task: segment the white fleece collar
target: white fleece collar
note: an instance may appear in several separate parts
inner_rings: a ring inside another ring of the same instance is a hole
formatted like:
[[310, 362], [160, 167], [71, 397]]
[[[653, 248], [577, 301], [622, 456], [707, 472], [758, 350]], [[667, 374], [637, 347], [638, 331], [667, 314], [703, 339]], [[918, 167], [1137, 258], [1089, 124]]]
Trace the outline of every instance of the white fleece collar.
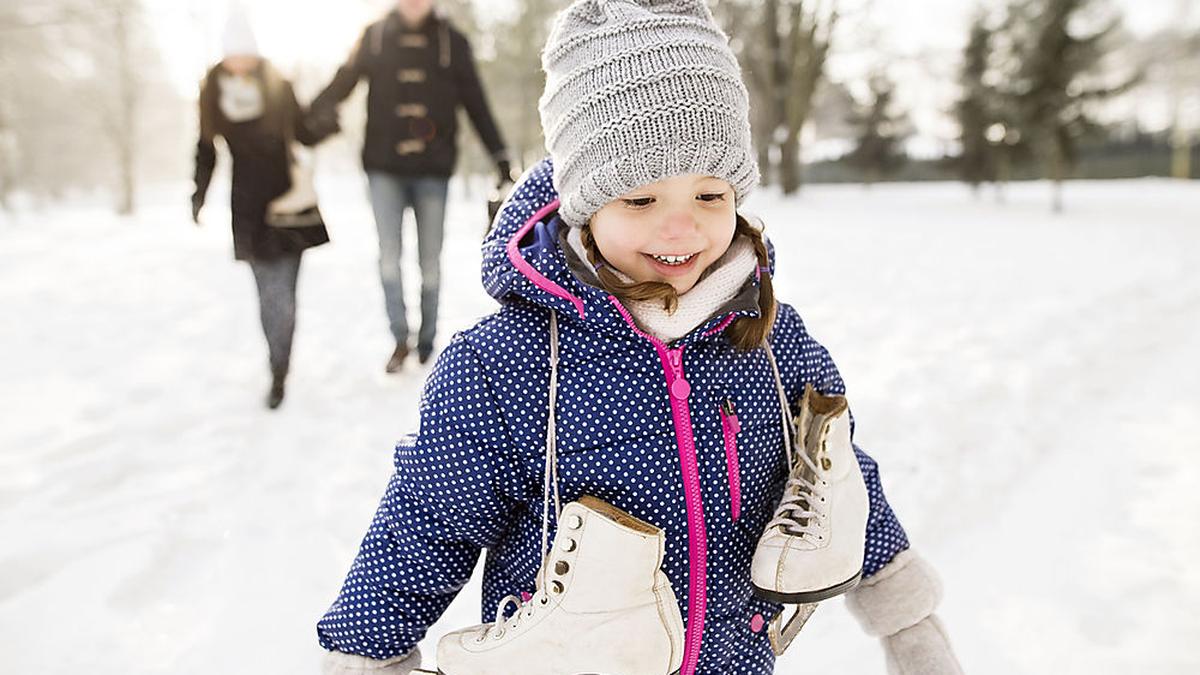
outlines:
[[[746, 236], [737, 236], [723, 255], [711, 265], [707, 272], [693, 288], [680, 296], [677, 308], [673, 313], [668, 313], [659, 301], [623, 301], [641, 328], [657, 338], [668, 342], [682, 337], [713, 316], [719, 308], [734, 298], [753, 275], [758, 265], [753, 243]], [[566, 239], [577, 256], [585, 263], [589, 260], [578, 228], [571, 228]], [[610, 268], [625, 282], [633, 281], [615, 268]]]
[[219, 106], [225, 117], [232, 123], [239, 123], [256, 119], [264, 114], [265, 104], [263, 91], [257, 79], [247, 76], [237, 76], [226, 73], [221, 73], [218, 80], [220, 89]]

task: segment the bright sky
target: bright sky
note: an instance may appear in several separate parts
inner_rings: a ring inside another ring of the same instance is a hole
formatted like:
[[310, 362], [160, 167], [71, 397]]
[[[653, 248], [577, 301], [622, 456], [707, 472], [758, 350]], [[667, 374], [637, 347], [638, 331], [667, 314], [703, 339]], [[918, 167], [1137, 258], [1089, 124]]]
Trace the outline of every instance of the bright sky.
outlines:
[[[968, 22], [978, 4], [969, 0], [841, 0], [846, 12], [838, 55], [830, 62], [831, 77], [845, 81], [859, 80], [879, 63], [882, 49], [891, 75], [899, 82], [898, 103], [910, 111], [920, 137], [913, 152], [939, 154], [947, 140], [955, 135], [954, 125], [940, 112], [948, 108], [955, 94], [953, 77], [958, 64], [958, 52], [966, 38]], [[391, 0], [242, 0], [252, 16], [263, 52], [289, 73], [300, 67], [331, 72], [343, 59], [364, 26], [391, 6]], [[226, 6], [221, 0], [146, 0], [151, 9], [151, 21], [163, 47], [173, 79], [183, 91], [192, 94], [205, 69], [218, 58]], [[1192, 26], [1200, 21], [1200, 0], [1108, 0], [1124, 14], [1126, 28], [1137, 34], [1146, 34], [1167, 26], [1184, 15]], [[477, 7], [499, 10], [507, 0], [476, 0]], [[980, 0], [991, 6], [1003, 0]]]

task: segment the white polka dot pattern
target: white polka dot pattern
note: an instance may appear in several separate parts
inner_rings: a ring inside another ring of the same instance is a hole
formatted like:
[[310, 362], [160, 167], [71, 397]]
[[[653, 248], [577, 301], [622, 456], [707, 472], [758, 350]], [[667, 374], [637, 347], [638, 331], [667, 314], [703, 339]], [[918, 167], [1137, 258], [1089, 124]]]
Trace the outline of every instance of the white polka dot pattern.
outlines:
[[[537, 270], [583, 301], [585, 316], [581, 319], [572, 303], [538, 288], [508, 262], [503, 245], [537, 209], [555, 199], [546, 162], [523, 178], [485, 245], [484, 280], [489, 291], [504, 303], [500, 311], [455, 337], [440, 357], [422, 395], [420, 432], [397, 445], [396, 471], [337, 600], [317, 626], [323, 647], [382, 659], [404, 653], [417, 643], [469, 578], [480, 553], [486, 549], [481, 620], [488, 621], [503, 595], [534, 590], [540, 555], [542, 470], [548, 400], [548, 308], [559, 312], [560, 351], [558, 411], [560, 484], [564, 502], [590, 493], [662, 528], [667, 535], [663, 572], [670, 578], [686, 621], [689, 604], [689, 535], [680, 464], [667, 388], [658, 355], [651, 344], [631, 331], [604, 293], [572, 276], [557, 245], [556, 220], [538, 225], [521, 247], [522, 256]], [[781, 607], [752, 597], [749, 570], [755, 545], [783, 489], [785, 466], [775, 382], [764, 352], [738, 353], [720, 332], [706, 335], [726, 317], [718, 315], [671, 346], [686, 346], [683, 358], [700, 481], [707, 543], [707, 611], [698, 674], [771, 674], [775, 665], [765, 632], [751, 629], [757, 614], [770, 620]], [[795, 309], [782, 303], [771, 341], [790, 400], [798, 400], [806, 382], [827, 394], [844, 394], [844, 385], [827, 351], [809, 335]], [[871, 501], [864, 573], [871, 576], [909, 544], [884, 496], [874, 460], [855, 447]], [[732, 401], [742, 426], [736, 437], [740, 466], [741, 516], [734, 521], [719, 405]]]

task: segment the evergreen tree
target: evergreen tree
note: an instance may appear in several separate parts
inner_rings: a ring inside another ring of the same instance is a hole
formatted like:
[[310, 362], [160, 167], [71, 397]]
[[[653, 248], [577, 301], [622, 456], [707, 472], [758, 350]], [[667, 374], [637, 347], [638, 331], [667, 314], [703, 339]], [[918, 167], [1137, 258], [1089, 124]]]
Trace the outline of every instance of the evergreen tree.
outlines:
[[960, 154], [955, 163], [959, 177], [977, 192], [981, 183], [997, 179], [997, 151], [994, 143], [998, 121], [995, 109], [997, 93], [986, 81], [991, 66], [992, 40], [993, 31], [988, 27], [986, 14], [979, 13], [971, 25], [969, 40], [964, 50], [959, 80], [963, 95], [956, 104], [955, 111], [960, 128]]
[[1018, 25], [1023, 34], [1018, 39], [1021, 55], [1014, 88], [1023, 134], [1032, 145], [1043, 167], [1044, 175], [1054, 182], [1053, 208], [1057, 212], [1062, 210], [1062, 183], [1077, 160], [1077, 144], [1082, 136], [1099, 128], [1087, 109], [1090, 103], [1103, 100], [1123, 91], [1133, 84], [1135, 77], [1115, 86], [1100, 84], [1100, 65], [1106, 50], [1106, 42], [1119, 26], [1119, 19], [1113, 18], [1102, 28], [1082, 34], [1073, 26], [1087, 11], [1096, 9], [1096, 0], [1024, 0], [1012, 8], [1023, 19]]
[[895, 111], [893, 101], [895, 86], [888, 78], [878, 75], [871, 79], [872, 100], [858, 111], [854, 118], [860, 130], [855, 149], [847, 155], [846, 160], [849, 164], [861, 170], [864, 176], [865, 184], [869, 185], [893, 173], [906, 162], [906, 155], [902, 145], [906, 135], [906, 116]]

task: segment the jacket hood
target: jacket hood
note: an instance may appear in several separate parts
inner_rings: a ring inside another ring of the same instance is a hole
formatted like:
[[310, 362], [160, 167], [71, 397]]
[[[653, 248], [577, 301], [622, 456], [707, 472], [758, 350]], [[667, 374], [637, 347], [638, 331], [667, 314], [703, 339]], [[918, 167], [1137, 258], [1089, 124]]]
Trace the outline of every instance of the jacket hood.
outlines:
[[[482, 282], [489, 294], [502, 303], [522, 300], [559, 312], [560, 316], [585, 322], [601, 330], [629, 333], [627, 313], [617, 300], [601, 288], [589, 264], [580, 260], [565, 242], [568, 227], [558, 216], [559, 199], [553, 185], [553, 165], [547, 157], [527, 171], [519, 180], [502, 206], [482, 247]], [[726, 325], [739, 316], [757, 316], [757, 285], [751, 281], [732, 301], [678, 342], [691, 342]], [[774, 250], [767, 241], [771, 272], [774, 270]]]

